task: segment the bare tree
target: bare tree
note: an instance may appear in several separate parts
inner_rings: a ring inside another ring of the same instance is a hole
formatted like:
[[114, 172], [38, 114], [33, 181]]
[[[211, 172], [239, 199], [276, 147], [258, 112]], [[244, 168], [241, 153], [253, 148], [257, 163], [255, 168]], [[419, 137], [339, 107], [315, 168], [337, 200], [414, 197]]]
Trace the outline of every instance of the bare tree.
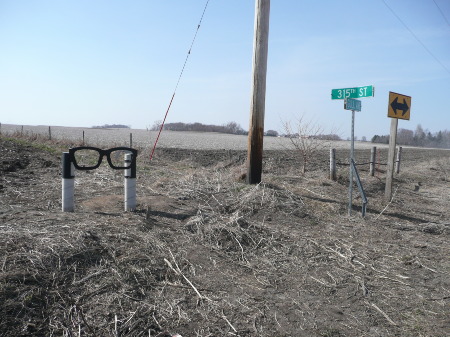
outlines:
[[300, 153], [302, 160], [301, 166], [302, 174], [305, 174], [308, 164], [317, 153], [328, 148], [331, 141], [326, 139], [328, 137], [323, 137], [324, 133], [323, 127], [312, 121], [304, 121], [303, 115], [293, 123], [290, 121], [282, 122], [284, 131], [287, 137], [289, 138], [292, 148]]
[[162, 123], [162, 121], [160, 120], [157, 121], [156, 120], [152, 126], [151, 126], [150, 130], [153, 131], [159, 131], [161, 127]]
[[414, 144], [414, 132], [411, 130], [400, 128], [397, 133], [397, 143], [399, 144], [406, 145], [410, 145]]

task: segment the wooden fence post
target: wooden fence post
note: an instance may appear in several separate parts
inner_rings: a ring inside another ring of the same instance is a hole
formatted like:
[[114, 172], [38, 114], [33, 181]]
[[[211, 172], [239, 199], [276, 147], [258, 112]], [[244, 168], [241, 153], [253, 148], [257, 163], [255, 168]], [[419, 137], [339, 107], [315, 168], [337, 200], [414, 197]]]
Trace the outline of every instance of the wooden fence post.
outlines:
[[86, 145], [85, 144], [85, 132], [83, 129], [82, 136], [82, 146]]
[[330, 148], [330, 179], [334, 181], [336, 181], [336, 150], [332, 148], [331, 150]]
[[49, 140], [51, 140], [51, 127], [49, 126], [48, 130], [49, 136]]
[[130, 133], [130, 148], [132, 148], [132, 133]]
[[385, 201], [390, 202], [392, 198], [392, 186], [394, 170], [395, 169], [394, 164], [396, 145], [397, 136], [398, 120], [397, 118], [391, 118], [391, 124], [389, 142], [388, 158], [387, 165], [387, 172], [385, 190]]
[[369, 166], [370, 172], [370, 176], [374, 176], [375, 172], [376, 155], [377, 149], [376, 147], [372, 147], [371, 151], [370, 168]]
[[398, 150], [396, 160], [396, 173], [399, 174], [400, 170], [401, 155], [402, 151], [402, 147], [399, 147]]

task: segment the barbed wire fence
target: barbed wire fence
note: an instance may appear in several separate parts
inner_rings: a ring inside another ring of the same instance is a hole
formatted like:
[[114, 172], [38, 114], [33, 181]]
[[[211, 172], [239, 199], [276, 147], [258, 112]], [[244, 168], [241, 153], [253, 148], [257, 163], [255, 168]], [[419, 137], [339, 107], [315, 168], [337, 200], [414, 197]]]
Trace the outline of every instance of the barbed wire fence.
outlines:
[[[386, 163], [382, 163], [380, 159], [380, 151], [374, 146], [371, 150], [370, 157], [369, 161], [360, 162], [355, 164], [355, 166], [369, 166], [369, 172], [370, 176], [374, 176], [381, 172], [380, 167], [389, 165]], [[340, 162], [336, 160], [336, 149], [331, 148], [330, 151], [330, 161], [329, 159], [330, 167], [330, 172], [329, 176], [331, 180], [337, 180], [337, 166], [350, 166], [350, 163]], [[396, 151], [395, 169], [395, 173], [399, 174], [400, 170], [402, 147], [398, 147]]]

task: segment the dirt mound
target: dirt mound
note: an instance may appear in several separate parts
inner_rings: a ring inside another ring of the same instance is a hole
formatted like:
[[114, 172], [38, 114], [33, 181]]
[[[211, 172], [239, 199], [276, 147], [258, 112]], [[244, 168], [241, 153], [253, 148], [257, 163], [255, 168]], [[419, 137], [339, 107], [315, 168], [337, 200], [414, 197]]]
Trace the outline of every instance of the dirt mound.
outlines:
[[[189, 151], [177, 149], [162, 149], [150, 164], [144, 150], [138, 158], [138, 208], [134, 213], [123, 212], [123, 173], [104, 165], [95, 171], [75, 172], [75, 213], [61, 213], [60, 150], [0, 138], [0, 336], [157, 336], [178, 334], [185, 336], [445, 336], [450, 328], [450, 270], [448, 245], [450, 226], [448, 166], [450, 155], [444, 151], [404, 150], [402, 171], [395, 179], [395, 198], [389, 203], [383, 202], [384, 186], [382, 172], [373, 178], [361, 167], [363, 182], [369, 199], [368, 214], [364, 220], [358, 214], [361, 200], [356, 194], [353, 217], [347, 217], [348, 167], [341, 167], [336, 183], [327, 179], [327, 153], [312, 162], [311, 171], [300, 177], [296, 156], [286, 151], [265, 152], [263, 184], [248, 186], [239, 179], [244, 171], [245, 152], [239, 151]], [[362, 151], [357, 153], [362, 163], [369, 154]], [[345, 163], [346, 153], [341, 152], [341, 161]]]

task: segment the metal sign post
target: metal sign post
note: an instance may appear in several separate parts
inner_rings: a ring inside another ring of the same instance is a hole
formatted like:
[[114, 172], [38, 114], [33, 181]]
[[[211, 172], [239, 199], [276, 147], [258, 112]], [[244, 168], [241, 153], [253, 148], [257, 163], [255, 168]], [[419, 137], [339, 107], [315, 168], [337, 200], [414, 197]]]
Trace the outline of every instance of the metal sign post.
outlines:
[[353, 111], [352, 112], [351, 137], [351, 149], [349, 163], [350, 163], [349, 178], [349, 196], [348, 215], [351, 215], [352, 205], [353, 178], [353, 171], [351, 165], [354, 160], [354, 129], [355, 115], [355, 111], [361, 111], [361, 101], [355, 99], [349, 98], [344, 99], [344, 109]]
[[351, 170], [353, 171], [356, 178], [356, 182], [360, 193], [361, 194], [362, 204], [362, 209], [361, 211], [362, 217], [365, 217], [368, 200], [367, 198], [360, 179], [356, 166], [355, 162], [352, 159], [351, 164]]
[[[349, 193], [348, 191], [349, 196], [348, 213], [349, 217], [351, 215], [352, 205], [352, 200], [353, 180], [353, 171], [350, 166], [349, 175]], [[351, 135], [351, 146], [350, 159], [349, 161], [351, 164], [354, 159], [354, 126], [355, 114], [355, 110], [352, 110], [352, 114]]]
[[[344, 100], [344, 109], [352, 111], [351, 138], [351, 146], [349, 164], [350, 164], [349, 175], [349, 193], [348, 215], [351, 215], [352, 206], [353, 174], [352, 163], [354, 163], [354, 131], [355, 115], [355, 111], [361, 111], [361, 101], [355, 99], [353, 98], [368, 97], [374, 97], [375, 88], [371, 85], [370, 86], [336, 89], [332, 89], [331, 94], [331, 100]], [[357, 174], [358, 180], [359, 178]], [[364, 211], [365, 214], [365, 208]]]

